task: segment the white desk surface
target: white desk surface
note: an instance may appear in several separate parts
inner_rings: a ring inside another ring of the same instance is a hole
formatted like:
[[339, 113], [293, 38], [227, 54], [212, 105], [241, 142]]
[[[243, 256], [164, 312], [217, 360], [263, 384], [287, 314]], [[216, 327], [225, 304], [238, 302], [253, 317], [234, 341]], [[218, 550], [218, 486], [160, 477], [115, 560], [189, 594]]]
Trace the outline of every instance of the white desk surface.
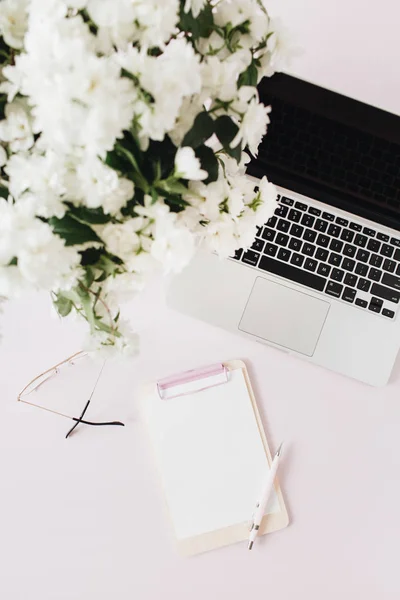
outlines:
[[[398, 542], [400, 529], [400, 361], [395, 367], [390, 384], [381, 390], [369, 387], [170, 311], [165, 306], [157, 285], [130, 306], [128, 312], [142, 334], [142, 356], [121, 364], [107, 364], [90, 410], [92, 419], [122, 419], [126, 428], [81, 428], [71, 440], [63, 439], [70, 422], [14, 402], [17, 392], [32, 377], [80, 348], [80, 328], [69, 328], [51, 317], [46, 297], [36, 297], [9, 304], [0, 320], [4, 336], [0, 349], [0, 597], [6, 600], [186, 600], [301, 599], [314, 600], [399, 600]], [[146, 432], [139, 415], [135, 390], [141, 382], [207, 363], [231, 358], [242, 358], [247, 362], [272, 448], [284, 438], [286, 446], [280, 477], [291, 519], [288, 529], [264, 537], [250, 554], [243, 543], [186, 560], [176, 554]], [[343, 87], [354, 96], [369, 94], [370, 100], [399, 113], [400, 99], [397, 31], [400, 13], [394, 1], [384, 0], [372, 11], [360, 0], [349, 0], [329, 6], [313, 0], [279, 5], [279, 12], [293, 28], [305, 52], [292, 72], [337, 89]]]

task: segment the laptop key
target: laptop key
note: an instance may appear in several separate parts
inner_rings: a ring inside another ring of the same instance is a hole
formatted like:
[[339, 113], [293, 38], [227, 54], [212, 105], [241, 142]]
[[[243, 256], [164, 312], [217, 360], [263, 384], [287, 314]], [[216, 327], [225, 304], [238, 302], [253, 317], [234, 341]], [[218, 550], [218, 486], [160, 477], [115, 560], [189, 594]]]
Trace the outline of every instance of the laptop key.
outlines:
[[355, 237], [354, 242], [355, 245], [361, 247], [365, 247], [367, 242], [367, 237], [363, 235], [359, 234], [358, 233]]
[[366, 236], [374, 237], [376, 235], [376, 231], [372, 229], [365, 227], [363, 229], [363, 234], [368, 235]]
[[325, 233], [328, 226], [328, 224], [327, 222], [320, 219], [317, 219], [315, 223], [314, 229], [315, 229], [320, 232]]
[[313, 256], [316, 248], [315, 246], [309, 243], [304, 243], [301, 252], [302, 250], [302, 253], [308, 256]]
[[400, 264], [398, 264], [396, 271], [396, 275], [400, 275]]
[[381, 267], [383, 260], [382, 256], [381, 256], [377, 254], [372, 254], [369, 261], [369, 264], [374, 267], [378, 267], [377, 268]]
[[343, 243], [343, 242], [337, 239], [332, 239], [330, 246], [329, 245], [330, 250], [337, 252], [341, 252], [342, 249], [344, 244]]
[[332, 296], [339, 298], [341, 294], [344, 286], [334, 281], [329, 280], [325, 289], [325, 293]]
[[389, 244], [382, 244], [381, 251], [380, 249], [380, 254], [389, 258], [391, 258], [393, 254], [394, 249], [393, 247], [388, 245]]
[[292, 224], [290, 231], [290, 233], [292, 236], [301, 237], [304, 231], [304, 228], [301, 226], [296, 224]]
[[291, 251], [285, 248], [280, 248], [277, 255], [277, 258], [284, 261], [289, 261], [291, 255]]
[[343, 229], [340, 237], [343, 241], [351, 243], [353, 241], [354, 237], [354, 232], [349, 230], [350, 229]]
[[276, 245], [269, 243], [267, 243], [264, 250], [264, 254], [268, 254], [270, 256], [275, 256], [277, 252], [278, 248]]
[[367, 263], [370, 256], [370, 254], [367, 250], [359, 249], [356, 256], [357, 260], [361, 261], [362, 262]]
[[285, 234], [281, 233], [278, 233], [275, 240], [275, 243], [281, 245], [281, 246], [285, 246], [287, 245], [289, 240], [289, 236]]
[[265, 242], [260, 239], [256, 238], [251, 247], [251, 249], [260, 252], [262, 252], [265, 244]]
[[392, 237], [389, 242], [395, 246], [400, 247], [400, 239]]
[[305, 257], [297, 253], [293, 253], [291, 258], [290, 263], [298, 267], [301, 267], [304, 261]]
[[299, 210], [291, 209], [289, 213], [288, 218], [289, 220], [297, 223], [300, 221], [302, 214]]
[[373, 295], [388, 301], [398, 304], [400, 299], [400, 293], [384, 286], [380, 284], [374, 283], [372, 285], [371, 292]]
[[383, 264], [383, 268], [384, 270], [390, 272], [388, 273], [393, 273], [395, 270], [396, 266], [396, 262], [390, 259], [385, 259], [384, 263]]
[[[382, 275], [382, 271], [379, 270], [371, 267], [368, 274], [369, 279], [370, 279], [374, 281], [379, 281]], [[388, 277], [391, 277], [389, 274]]]
[[355, 255], [357, 251], [357, 248], [354, 246], [349, 244], [345, 244], [343, 251], [343, 253], [345, 256], [353, 258]]
[[342, 258], [339, 254], [333, 253], [331, 253], [328, 260], [328, 263], [334, 266], [335, 266], [339, 267], [341, 263], [342, 259]]
[[321, 210], [314, 207], [310, 206], [308, 210], [308, 212], [312, 215], [319, 217], [321, 214]]
[[267, 222], [266, 225], [272, 228], [274, 228], [276, 225], [277, 221], [277, 217], [276, 216], [272, 216]]
[[289, 208], [283, 205], [279, 205], [278, 208], [276, 208], [274, 213], [276, 216], [283, 217], [283, 219], [287, 215]]
[[377, 239], [385, 242], [389, 242], [389, 238], [390, 239], [388, 235], [378, 232], [376, 238], [377, 236]]
[[330, 239], [328, 236], [321, 234], [319, 234], [316, 241], [316, 244], [325, 248], [328, 247]]
[[357, 263], [353, 260], [349, 258], [344, 258], [344, 259], [341, 266], [342, 266], [343, 269], [347, 271], [353, 271], [356, 264]]
[[336, 268], [333, 268], [333, 269], [330, 276], [332, 280], [340, 282], [343, 280], [344, 275], [344, 271], [341, 270]]
[[259, 264], [259, 268], [276, 275], [278, 275], [294, 282], [319, 291], [323, 291], [326, 282], [325, 278], [305, 270], [297, 268], [289, 264], [275, 260], [267, 256], [263, 255]]
[[341, 227], [340, 227], [337, 225], [330, 224], [327, 232], [328, 234], [329, 235], [333, 237], [339, 237], [339, 236], [341, 232]]
[[318, 264], [316, 260], [310, 258], [306, 258], [305, 262], [304, 263], [304, 268], [307, 270], [311, 271], [315, 271], [317, 267]]
[[336, 217], [336, 223], [341, 226], [346, 227], [348, 226], [348, 220], [345, 219], [340, 217]]
[[349, 228], [355, 231], [360, 232], [362, 230], [362, 226], [360, 224], [353, 222], [351, 222], [349, 226]]
[[297, 201], [295, 204], [295, 208], [300, 210], [302, 211], [306, 211], [307, 209], [307, 205], [303, 203]]
[[327, 212], [323, 212], [322, 214], [322, 218], [328, 221], [334, 221], [335, 218], [333, 214]]
[[289, 248], [296, 251], [300, 251], [302, 244], [302, 243], [299, 239], [293, 238], [291, 238], [289, 244]]
[[242, 262], [248, 264], [252, 266], [256, 266], [259, 258], [260, 254], [251, 250], [247, 250], [249, 251], [246, 251], [242, 258]]
[[357, 289], [358, 289], [361, 291], [368, 292], [371, 286], [371, 282], [363, 278], [360, 278], [357, 285]]
[[356, 305], [362, 307], [362, 308], [366, 308], [368, 305], [367, 301], [364, 300], [360, 298], [357, 298], [355, 302]]
[[381, 244], [378, 240], [374, 239], [370, 239], [368, 242], [367, 247], [367, 249], [373, 252], [378, 252], [380, 248]]
[[368, 266], [365, 264], [361, 263], [357, 263], [355, 270], [355, 273], [358, 275], [363, 276], [363, 277], [367, 275], [368, 271]]
[[267, 240], [268, 241], [273, 241], [275, 237], [276, 233], [276, 231], [268, 227], [266, 227], [263, 232], [262, 235], [263, 239]]
[[292, 206], [294, 204], [294, 200], [283, 196], [280, 201], [282, 205], [283, 204], [288, 206]]
[[277, 230], [287, 233], [288, 232], [290, 228], [290, 224], [288, 221], [281, 219], [280, 219], [276, 227]]
[[234, 252], [236, 253], [230, 258], [232, 258], [236, 260], [240, 260], [241, 257], [243, 253], [243, 249], [238, 249]]
[[356, 290], [348, 287], [345, 287], [345, 288], [342, 295], [342, 299], [347, 302], [353, 303], [356, 295]]
[[323, 262], [326, 262], [327, 258], [328, 258], [329, 254], [328, 250], [318, 247], [315, 254], [315, 258]]
[[356, 275], [349, 273], [348, 272], [345, 276], [344, 283], [349, 286], [354, 287], [356, 285], [358, 278]]
[[382, 311], [382, 315], [387, 317], [389, 318], [393, 318], [395, 314], [394, 311], [390, 310], [386, 308], [385, 307]]
[[380, 313], [383, 302], [380, 299], [376, 298], [372, 298], [368, 307], [368, 309], [374, 312], [379, 313]]
[[382, 284], [383, 284], [395, 289], [400, 290], [400, 278], [396, 276], [386, 273], [385, 273], [382, 278]]
[[317, 233], [314, 231], [310, 229], [306, 229], [303, 236], [303, 240], [313, 243], [315, 240], [317, 236]]
[[394, 254], [394, 257], [393, 257], [396, 261], [400, 261], [400, 249], [397, 249]]
[[313, 226], [315, 221], [315, 217], [314, 217], [309, 214], [304, 214], [301, 220], [301, 224], [307, 227], [311, 227]]
[[317, 273], [323, 276], [328, 277], [331, 271], [331, 267], [329, 265], [325, 264], [321, 264], [318, 266]]

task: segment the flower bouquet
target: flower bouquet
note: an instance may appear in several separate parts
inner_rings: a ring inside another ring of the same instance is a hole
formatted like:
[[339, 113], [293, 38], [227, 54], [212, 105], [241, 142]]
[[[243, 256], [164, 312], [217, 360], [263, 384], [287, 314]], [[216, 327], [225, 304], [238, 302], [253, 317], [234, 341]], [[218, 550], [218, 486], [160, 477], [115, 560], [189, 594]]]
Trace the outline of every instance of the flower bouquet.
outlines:
[[180, 271], [189, 261], [198, 243], [225, 257], [252, 243], [257, 225], [266, 222], [274, 210], [276, 191], [264, 176], [257, 189], [245, 175], [245, 163], [255, 154], [268, 125], [270, 108], [260, 103], [256, 87], [262, 76], [271, 76], [283, 60], [283, 44], [275, 23], [269, 17], [262, 0], [4, 0], [0, 3], [1, 63], [0, 106], [0, 296], [11, 298], [33, 289], [49, 290], [58, 314], [64, 317], [74, 312], [87, 320], [92, 338], [99, 348], [124, 350], [135, 349], [135, 338], [120, 317], [119, 304], [121, 297], [140, 291], [153, 273], [160, 269], [167, 273]]

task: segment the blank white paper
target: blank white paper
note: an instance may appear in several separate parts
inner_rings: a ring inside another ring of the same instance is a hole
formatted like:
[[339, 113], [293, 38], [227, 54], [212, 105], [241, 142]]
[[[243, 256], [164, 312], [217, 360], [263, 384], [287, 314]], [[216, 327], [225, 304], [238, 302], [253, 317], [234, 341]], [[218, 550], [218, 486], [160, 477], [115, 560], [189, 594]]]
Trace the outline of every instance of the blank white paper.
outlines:
[[[162, 479], [166, 498], [177, 538], [180, 540], [220, 529], [228, 526], [250, 521], [269, 469], [268, 463], [242, 369], [229, 371], [229, 379], [226, 384], [169, 400], [160, 400], [156, 388], [144, 398], [144, 408]], [[274, 492], [265, 513], [279, 512], [279, 503]], [[188, 391], [193, 384], [188, 383]]]

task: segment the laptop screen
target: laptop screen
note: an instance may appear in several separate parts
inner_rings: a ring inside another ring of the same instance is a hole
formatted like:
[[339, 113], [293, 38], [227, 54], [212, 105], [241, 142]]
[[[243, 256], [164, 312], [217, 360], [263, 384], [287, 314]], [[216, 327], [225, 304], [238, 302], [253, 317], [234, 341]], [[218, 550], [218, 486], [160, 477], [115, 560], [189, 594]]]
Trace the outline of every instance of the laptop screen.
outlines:
[[285, 74], [276, 74], [271, 79], [264, 78], [259, 85], [260, 100], [272, 106], [271, 121], [268, 131], [260, 146], [258, 156], [251, 161], [248, 168], [249, 174], [259, 177], [265, 174], [276, 184], [394, 228], [400, 231], [400, 117]]

